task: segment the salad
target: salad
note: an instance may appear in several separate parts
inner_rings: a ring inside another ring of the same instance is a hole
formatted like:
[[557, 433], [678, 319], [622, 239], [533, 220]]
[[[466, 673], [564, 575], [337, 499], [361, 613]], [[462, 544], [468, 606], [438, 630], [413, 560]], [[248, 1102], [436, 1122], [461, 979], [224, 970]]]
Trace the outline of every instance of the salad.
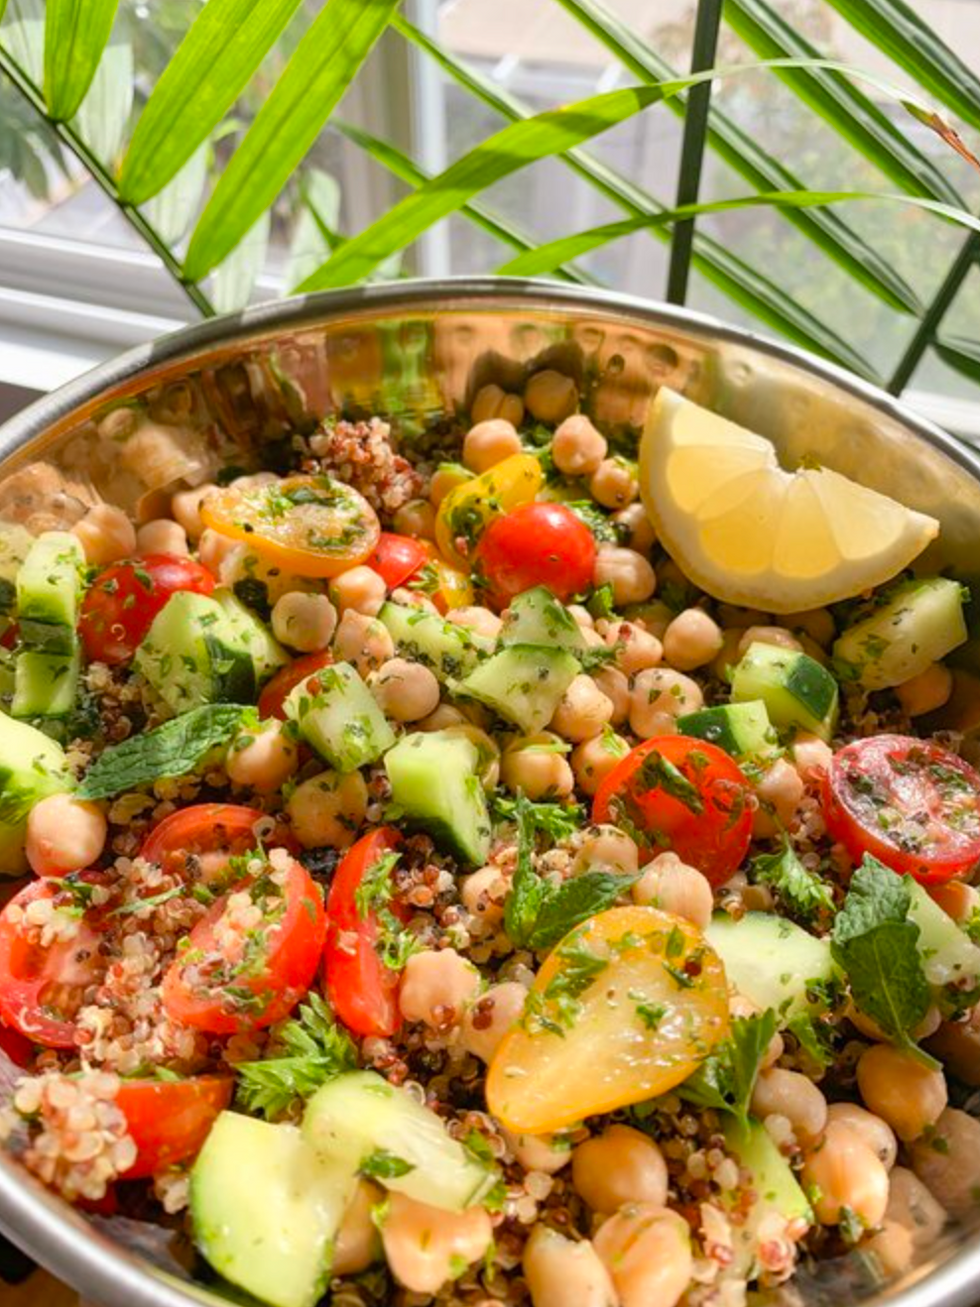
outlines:
[[0, 1045], [19, 1073], [0, 1117], [4, 1146], [34, 1176], [85, 1211], [159, 1221], [184, 1234], [215, 1276], [272, 1307], [393, 1302], [554, 1307], [727, 1307], [846, 1252], [855, 1290], [924, 1261], [941, 1230], [974, 1210], [980, 1190], [980, 1121], [963, 1109], [980, 1070], [980, 779], [948, 714], [969, 615], [969, 591], [928, 565], [937, 522], [822, 467], [781, 468], [773, 444], [664, 388], [637, 446], [619, 446], [590, 421], [573, 380], [545, 368], [518, 394], [485, 385], [464, 417], [429, 433], [411, 460], [385, 421], [327, 418], [311, 436], [294, 436], [286, 470], [229, 468], [209, 484], [174, 487], [167, 515], [137, 524], [101, 503], [66, 530], [12, 534], [8, 615], [0, 649], [0, 863], [12, 891], [0, 914]]

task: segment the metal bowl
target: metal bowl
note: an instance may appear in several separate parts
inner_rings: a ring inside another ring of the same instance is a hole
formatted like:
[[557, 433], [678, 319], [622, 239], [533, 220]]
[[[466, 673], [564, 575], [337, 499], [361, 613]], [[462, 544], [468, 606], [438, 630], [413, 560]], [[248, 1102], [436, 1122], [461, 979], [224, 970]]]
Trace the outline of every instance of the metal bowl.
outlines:
[[[121, 505], [140, 520], [158, 516], [175, 486], [203, 482], [229, 463], [250, 467], [274, 458], [293, 431], [308, 431], [328, 412], [390, 416], [404, 443], [423, 442], [427, 428], [466, 407], [477, 389], [491, 380], [517, 390], [534, 370], [555, 366], [578, 381], [586, 408], [603, 428], [625, 436], [640, 433], [652, 394], [664, 383], [773, 439], [789, 467], [807, 455], [942, 521], [941, 537], [924, 562], [972, 584], [980, 578], [980, 457], [879, 390], [803, 352], [697, 314], [602, 292], [531, 282], [488, 279], [405, 283], [291, 300], [191, 327], [109, 362], [30, 407], [0, 430], [0, 532], [17, 523], [33, 532], [73, 523], [99, 498]], [[46, 1191], [13, 1163], [0, 1157], [0, 1228], [29, 1254], [102, 1307], [172, 1307], [228, 1301], [192, 1260], [176, 1229], [122, 1218], [84, 1217]], [[875, 1285], [854, 1255], [803, 1272], [776, 1296], [802, 1304], [893, 1300], [905, 1307], [968, 1304], [980, 1299], [980, 1207], [973, 1227], [952, 1228], [927, 1251], [916, 1269], [894, 1284]], [[980, 640], [959, 651], [956, 696], [941, 723], [970, 730], [980, 723]]]

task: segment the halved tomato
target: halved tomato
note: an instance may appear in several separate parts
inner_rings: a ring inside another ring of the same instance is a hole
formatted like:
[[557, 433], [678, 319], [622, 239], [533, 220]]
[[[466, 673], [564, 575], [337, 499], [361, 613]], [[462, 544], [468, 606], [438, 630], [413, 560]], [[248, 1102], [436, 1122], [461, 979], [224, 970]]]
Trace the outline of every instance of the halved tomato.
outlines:
[[200, 1150], [217, 1115], [230, 1104], [235, 1080], [229, 1076], [207, 1075], [194, 1078], [171, 1081], [142, 1079], [123, 1081], [115, 1099], [126, 1118], [128, 1130], [138, 1149], [136, 1161], [121, 1177], [127, 1180], [146, 1178], [164, 1169], [192, 1159]]
[[[200, 882], [209, 885], [220, 885], [228, 868], [230, 858], [254, 850], [259, 842], [255, 832], [256, 824], [268, 817], [260, 809], [230, 804], [198, 804], [176, 811], [163, 819], [148, 835], [139, 855], [148, 862], [160, 864], [165, 872], [179, 877], [188, 883]], [[272, 836], [264, 841], [265, 845], [296, 850], [295, 840], [284, 826], [278, 826]]]
[[326, 650], [297, 658], [285, 666], [279, 669], [263, 689], [258, 700], [258, 712], [261, 719], [275, 718], [279, 720], [285, 720], [284, 702], [293, 689], [318, 671], [332, 663], [332, 654]]
[[428, 555], [425, 543], [415, 538], [388, 532], [381, 532], [377, 548], [368, 560], [368, 565], [381, 576], [389, 590], [393, 590], [406, 582], [425, 562]]

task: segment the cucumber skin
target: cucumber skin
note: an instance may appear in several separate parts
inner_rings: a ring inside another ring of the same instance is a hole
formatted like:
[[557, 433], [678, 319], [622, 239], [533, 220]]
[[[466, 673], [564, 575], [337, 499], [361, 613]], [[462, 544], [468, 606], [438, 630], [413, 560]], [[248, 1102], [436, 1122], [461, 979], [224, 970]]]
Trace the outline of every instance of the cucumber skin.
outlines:
[[[416, 733], [404, 736], [385, 756], [385, 767], [392, 790], [393, 802], [402, 809], [407, 824], [430, 835], [438, 846], [443, 845], [461, 861], [474, 866], [483, 865], [489, 853], [492, 830], [479, 773], [479, 755], [475, 745], [468, 739], [443, 732]], [[470, 830], [462, 829], [463, 816], [469, 817]], [[462, 785], [462, 793], [452, 794], [451, 789]]]
[[[829, 938], [818, 938], [786, 919], [773, 914], [749, 911], [737, 922], [723, 912], [716, 912], [704, 933], [707, 941], [721, 959], [730, 982], [761, 1008], [773, 1007], [781, 1028], [794, 1016], [810, 1012], [810, 1004], [806, 994], [806, 983], [815, 980], [829, 980], [837, 974], [831, 954]], [[799, 958], [805, 948], [809, 961], [800, 965]]]
[[76, 648], [71, 654], [24, 650], [17, 655], [15, 667], [15, 686], [10, 711], [14, 718], [54, 717], [64, 717], [71, 713], [75, 705], [81, 664], [80, 651]]
[[762, 759], [772, 754], [777, 746], [776, 735], [763, 702], [759, 700], [734, 703], [701, 709], [676, 719], [679, 734], [701, 739], [714, 744], [736, 759]]
[[732, 673], [732, 702], [747, 702], [761, 699], [774, 726], [782, 731], [800, 727], [829, 741], [836, 726], [839, 696], [836, 681], [821, 665], [804, 653], [756, 642], [751, 645]]
[[18, 618], [23, 642], [30, 647], [55, 652], [70, 652], [74, 646], [74, 634], [77, 623], [80, 594], [79, 570], [86, 562], [79, 540], [69, 532], [53, 531], [44, 533], [35, 540], [17, 573], [16, 585]]

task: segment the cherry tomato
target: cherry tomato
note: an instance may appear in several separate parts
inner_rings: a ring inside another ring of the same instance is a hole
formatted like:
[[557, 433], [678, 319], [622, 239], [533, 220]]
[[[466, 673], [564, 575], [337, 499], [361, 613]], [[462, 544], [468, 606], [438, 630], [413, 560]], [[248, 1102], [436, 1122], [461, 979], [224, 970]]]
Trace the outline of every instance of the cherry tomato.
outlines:
[[595, 540], [591, 532], [571, 510], [559, 503], [535, 502], [520, 506], [490, 522], [477, 547], [476, 559], [489, 584], [492, 596], [500, 606], [505, 606], [513, 597], [535, 586], [546, 586], [558, 599], [565, 600], [586, 590], [592, 583], [596, 554]]
[[980, 858], [980, 775], [956, 755], [932, 743], [908, 736], [882, 735], [856, 741], [837, 751], [824, 778], [824, 812], [829, 833], [843, 845], [856, 863], [868, 853], [898, 873], [909, 873], [922, 884], [940, 883], [969, 870]]
[[373, 508], [356, 490], [326, 475], [299, 475], [252, 487], [229, 488], [208, 497], [201, 507], [202, 521], [220, 534], [247, 542], [256, 554], [301, 577], [329, 577], [368, 560], [378, 544], [381, 528]]
[[427, 561], [410, 584], [419, 588], [435, 605], [439, 612], [444, 614], [452, 609], [470, 606], [474, 600], [474, 592], [469, 571], [462, 571], [445, 560], [433, 542], [425, 542], [427, 547]]
[[37, 901], [55, 899], [62, 891], [49, 879], [39, 879], [30, 883], [11, 899], [0, 914], [0, 1017], [8, 1026], [37, 1043], [54, 1048], [73, 1048], [76, 1043], [75, 1016], [87, 988], [101, 979], [106, 963], [100, 952], [100, 936], [85, 919], [79, 921], [76, 933], [69, 940], [59, 940], [45, 946], [30, 939], [21, 914]]
[[717, 746], [701, 740], [676, 735], [655, 737], [633, 748], [604, 779], [593, 801], [593, 822], [616, 824], [628, 832], [647, 853], [671, 849], [685, 862], [701, 871], [715, 887], [725, 882], [737, 870], [748, 849], [751, 837], [752, 817], [750, 784], [735, 762]]
[[99, 574], [84, 596], [79, 621], [79, 631], [88, 658], [114, 665], [129, 662], [155, 618], [174, 592], [187, 591], [208, 595], [215, 588], [215, 579], [207, 569], [189, 558], [177, 555], [157, 554], [112, 565]]
[[[168, 969], [161, 988], [165, 1010], [175, 1021], [218, 1035], [263, 1029], [285, 1017], [311, 986], [324, 946], [326, 923], [321, 891], [302, 865], [291, 858], [282, 884], [267, 873], [218, 900], [192, 930], [187, 944]], [[252, 907], [259, 908], [259, 921], [251, 923]]]
[[428, 553], [424, 543], [414, 538], [393, 533], [381, 532], [377, 548], [368, 560], [368, 565], [383, 578], [388, 589], [392, 590], [404, 584], [426, 561]]
[[388, 1037], [395, 1033], [400, 1024], [397, 996], [400, 974], [385, 966], [376, 950], [381, 928], [377, 913], [369, 907], [362, 911], [357, 902], [357, 893], [365, 877], [385, 855], [397, 848], [401, 841], [400, 833], [392, 827], [381, 827], [358, 840], [342, 859], [333, 878], [327, 900], [328, 931], [324, 958], [327, 989], [333, 1008], [342, 1022], [358, 1035]]
[[279, 669], [263, 689], [258, 700], [258, 712], [261, 719], [275, 718], [279, 720], [285, 720], [284, 702], [292, 690], [315, 673], [330, 664], [333, 660], [330, 651], [323, 651], [302, 656]]
[[[147, 836], [140, 853], [146, 861], [160, 864], [165, 872], [179, 877], [188, 883], [197, 881], [212, 885], [221, 883], [231, 857], [249, 852], [258, 846], [255, 824], [267, 817], [260, 809], [234, 804], [198, 804], [176, 811], [163, 819]], [[296, 850], [295, 842], [289, 832], [282, 826], [264, 843]]]
[[127, 1119], [128, 1132], [137, 1146], [137, 1160], [122, 1176], [127, 1180], [146, 1178], [165, 1168], [190, 1160], [199, 1152], [217, 1115], [230, 1104], [234, 1082], [231, 1076], [210, 1075], [175, 1081], [151, 1080], [123, 1080], [115, 1101]]

